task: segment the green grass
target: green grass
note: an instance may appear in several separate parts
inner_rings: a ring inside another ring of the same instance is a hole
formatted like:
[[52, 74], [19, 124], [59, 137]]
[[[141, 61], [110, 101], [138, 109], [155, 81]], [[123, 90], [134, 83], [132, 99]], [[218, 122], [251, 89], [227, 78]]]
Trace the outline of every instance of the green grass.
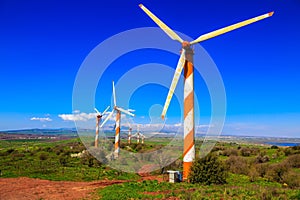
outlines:
[[130, 182], [106, 187], [102, 189], [98, 189], [99, 196], [104, 200], [109, 200], [120, 199], [121, 196], [124, 199], [166, 199], [170, 197], [177, 197], [181, 199], [196, 199], [194, 200], [203, 199], [254, 199], [297, 199], [296, 197], [300, 195], [299, 191], [290, 189], [284, 188], [277, 184], [267, 183], [260, 181], [255, 182], [249, 185], [249, 181], [242, 177], [234, 177], [234, 179], [229, 179], [229, 183], [224, 185], [215, 185], [207, 186], [198, 184], [178, 183], [173, 184], [164, 182], [160, 183], [156, 181]]
[[[106, 167], [106, 166], [96, 163], [96, 160], [92, 158], [93, 165], [89, 166], [88, 161], [83, 162], [82, 158], [71, 158], [70, 154], [81, 152], [84, 148], [78, 139], [72, 139], [70, 140], [65, 140], [53, 142], [43, 141], [14, 141], [0, 141], [1, 148], [0, 153], [0, 163], [1, 177], [19, 177], [23, 176], [50, 180], [85, 181], [98, 180], [105, 179], [136, 180], [140, 177], [135, 174], [120, 172]], [[61, 159], [65, 159], [65, 163], [62, 163]]]

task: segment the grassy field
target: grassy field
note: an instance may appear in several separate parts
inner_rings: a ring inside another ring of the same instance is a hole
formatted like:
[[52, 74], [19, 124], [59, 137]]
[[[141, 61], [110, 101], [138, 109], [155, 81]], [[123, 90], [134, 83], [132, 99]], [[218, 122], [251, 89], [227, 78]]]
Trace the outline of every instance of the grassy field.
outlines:
[[[251, 145], [232, 143], [217, 143], [212, 152], [217, 155], [226, 168], [228, 174], [227, 179], [227, 183], [222, 185], [210, 185], [183, 183], [177, 183], [173, 184], [165, 182], [151, 181], [137, 181], [141, 178], [138, 174], [121, 172], [110, 168], [103, 164], [87, 153], [80, 157], [71, 157], [71, 154], [81, 153], [85, 148], [78, 138], [60, 141], [40, 140], [22, 140], [0, 141], [0, 173], [1, 177], [26, 177], [46, 179], [48, 180], [87, 181], [108, 179], [125, 180], [129, 180], [129, 182], [110, 186], [103, 188], [97, 190], [96, 196], [102, 199], [120, 199], [120, 195], [125, 199], [164, 199], [174, 197], [181, 199], [300, 199], [300, 147], [281, 148], [276, 146]], [[122, 149], [130, 149], [133, 153], [151, 151], [159, 149], [168, 143], [161, 140], [159, 143], [151, 142], [145, 145], [139, 145], [133, 144], [129, 146], [123, 141]], [[182, 164], [180, 158], [168, 166], [164, 170], [171, 169], [181, 170]], [[159, 170], [152, 175], [159, 175], [161, 171]]]

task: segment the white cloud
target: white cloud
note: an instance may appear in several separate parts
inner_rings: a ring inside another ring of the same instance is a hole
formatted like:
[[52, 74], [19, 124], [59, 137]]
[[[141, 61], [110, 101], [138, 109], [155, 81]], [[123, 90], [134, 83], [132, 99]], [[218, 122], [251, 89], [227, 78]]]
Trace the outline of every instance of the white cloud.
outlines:
[[58, 116], [64, 120], [65, 121], [85, 121], [95, 118], [97, 114], [95, 113], [79, 113], [79, 111], [74, 111], [74, 113], [72, 114], [59, 114]]
[[207, 128], [214, 127], [214, 125], [212, 124], [202, 124], [195, 127], [198, 128]]
[[176, 123], [178, 124], [173, 124], [174, 127], [178, 127], [182, 126], [182, 123]]
[[44, 122], [49, 121], [47, 122], [52, 121], [52, 119], [48, 117], [41, 118], [39, 117], [33, 117], [29, 119], [32, 121], [37, 121]]

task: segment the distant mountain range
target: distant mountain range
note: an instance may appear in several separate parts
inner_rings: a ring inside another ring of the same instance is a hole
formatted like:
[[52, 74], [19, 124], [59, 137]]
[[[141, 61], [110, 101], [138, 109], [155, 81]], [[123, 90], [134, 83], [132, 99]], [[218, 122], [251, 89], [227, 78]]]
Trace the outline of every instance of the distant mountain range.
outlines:
[[[233, 135], [209, 136], [204, 135], [206, 134], [197, 133], [195, 138], [206, 138], [206, 140], [216, 140], [229, 142], [248, 143], [265, 144], [283, 146], [295, 146], [300, 145], [300, 138], [283, 138], [275, 137], [253, 136], [245, 136]], [[43, 135], [43, 138], [50, 136], [61, 137], [78, 137], [78, 132], [76, 128], [59, 128], [57, 129], [30, 129], [16, 130], [0, 131], [0, 135], [23, 135], [32, 136], [36, 138]], [[152, 132], [149, 130], [142, 131], [142, 133], [151, 137], [172, 137], [177, 133], [168, 128], [158, 132]], [[90, 133], [96, 131], [93, 129], [79, 129], [79, 133]], [[111, 136], [113, 136], [114, 130], [113, 126], [106, 129], [105, 132]], [[128, 131], [128, 127], [122, 127], [123, 133]], [[2, 137], [3, 140], [8, 137]], [[137, 131], [133, 131], [134, 134]], [[123, 136], [127, 137], [122, 134]]]
[[77, 134], [77, 132], [76, 128], [61, 128], [57, 129], [30, 129], [16, 130], [0, 131], [0, 133], [13, 134], [25, 134], [42, 135], [62, 135]]

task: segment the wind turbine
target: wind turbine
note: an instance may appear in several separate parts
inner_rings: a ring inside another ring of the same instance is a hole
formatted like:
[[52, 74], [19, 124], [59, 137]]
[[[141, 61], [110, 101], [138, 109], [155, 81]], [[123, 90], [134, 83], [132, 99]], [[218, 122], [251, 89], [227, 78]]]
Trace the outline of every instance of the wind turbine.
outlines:
[[132, 134], [132, 138], [136, 137], [137, 139], [137, 144], [139, 144], [140, 140], [140, 134], [139, 129], [140, 131], [140, 125], [138, 125], [137, 130], [137, 131], [133, 136]]
[[128, 144], [131, 144], [131, 140], [132, 132], [132, 128], [129, 128], [128, 139]]
[[95, 142], [94, 146], [95, 144], [95, 147], [98, 147], [98, 143], [99, 139], [98, 141], [99, 134], [99, 130], [100, 122], [104, 114], [106, 113], [110, 106], [108, 106], [101, 114], [95, 107], [94, 110], [95, 110], [97, 114], [96, 121], [96, 131]]
[[146, 136], [140, 132], [140, 124], [138, 127], [138, 134], [137, 132], [138, 136], [138, 144], [139, 142], [140, 137], [142, 141], [141, 142], [143, 145], [144, 143], [144, 138], [145, 140]]
[[139, 133], [142, 139], [142, 142], [140, 143], [144, 144], [144, 139], [147, 137], [144, 135], [145, 134]]
[[194, 52], [191, 46], [195, 44], [209, 39], [247, 25], [272, 16], [274, 12], [270, 12], [266, 14], [237, 23], [200, 36], [195, 40], [189, 42], [182, 39], [172, 30], [165, 24], [143, 5], [139, 4], [140, 8], [167, 34], [170, 38], [177, 41], [181, 43], [182, 47], [181, 53], [171, 85], [168, 93], [162, 113], [162, 119], [164, 119], [179, 78], [183, 68], [184, 70], [184, 139], [183, 162], [183, 179], [187, 179], [190, 171], [190, 167], [195, 157], [194, 136], [194, 128], [195, 124], [194, 119], [194, 72], [193, 58]]
[[131, 144], [132, 130], [132, 128], [130, 124], [128, 123], [129, 130], [128, 131], [128, 144]]
[[105, 123], [111, 118], [115, 110], [116, 114], [115, 125], [116, 125], [115, 130], [115, 143], [114, 158], [118, 158], [120, 150], [120, 128], [121, 112], [132, 116], [136, 116], [133, 113], [129, 112], [129, 111], [117, 106], [116, 101], [116, 97], [115, 90], [114, 81], [112, 82], [113, 88], [113, 95], [114, 107], [110, 114], [108, 116], [103, 122], [100, 126], [102, 128]]

